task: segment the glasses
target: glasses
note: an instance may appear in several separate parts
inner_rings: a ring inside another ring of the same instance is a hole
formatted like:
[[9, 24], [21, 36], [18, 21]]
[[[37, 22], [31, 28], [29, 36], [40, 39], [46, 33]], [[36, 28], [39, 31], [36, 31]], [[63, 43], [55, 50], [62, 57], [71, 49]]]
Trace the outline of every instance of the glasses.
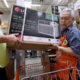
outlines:
[[71, 17], [61, 17], [60, 20], [65, 20], [66, 21], [72, 19]]

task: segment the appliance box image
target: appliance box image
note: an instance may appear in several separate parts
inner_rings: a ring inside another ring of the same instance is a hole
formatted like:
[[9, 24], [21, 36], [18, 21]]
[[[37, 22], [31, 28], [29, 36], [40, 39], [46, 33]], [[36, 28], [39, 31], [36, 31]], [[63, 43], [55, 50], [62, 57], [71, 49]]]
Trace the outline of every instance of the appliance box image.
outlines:
[[[15, 5], [14, 5], [11, 12], [10, 22], [9, 29], [9, 34], [19, 33], [19, 39], [23, 41], [24, 42], [34, 42], [47, 43], [45, 42], [50, 43], [59, 43], [59, 39], [57, 39], [60, 35], [60, 31], [58, 21], [58, 17], [54, 15], [53, 16], [52, 18], [52, 15], [50, 14], [49, 14], [41, 12], [27, 8]], [[57, 20], [55, 20], [51, 19], [54, 18]]]

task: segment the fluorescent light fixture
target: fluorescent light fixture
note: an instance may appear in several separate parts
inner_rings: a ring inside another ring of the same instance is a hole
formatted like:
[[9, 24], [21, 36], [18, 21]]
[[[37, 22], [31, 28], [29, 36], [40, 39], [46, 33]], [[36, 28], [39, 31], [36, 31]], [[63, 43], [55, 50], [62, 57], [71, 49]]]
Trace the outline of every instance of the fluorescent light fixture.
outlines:
[[31, 2], [25, 2], [25, 7], [27, 8], [31, 8]]
[[30, 8], [32, 7], [30, 6], [35, 7], [40, 7], [42, 5], [36, 4], [32, 4], [32, 1], [25, 1], [24, 3], [25, 7]]
[[7, 8], [9, 8], [9, 6], [6, 0], [3, 0]]
[[31, 5], [32, 1], [25, 1], [24, 4], [26, 8], [31, 8]]
[[42, 5], [36, 4], [31, 4], [31, 6], [40, 7]]

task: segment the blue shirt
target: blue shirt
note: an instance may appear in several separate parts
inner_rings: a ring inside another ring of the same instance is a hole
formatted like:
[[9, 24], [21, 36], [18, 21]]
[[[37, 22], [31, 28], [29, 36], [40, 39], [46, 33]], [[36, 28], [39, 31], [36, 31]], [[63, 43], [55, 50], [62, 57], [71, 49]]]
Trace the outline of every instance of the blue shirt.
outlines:
[[[80, 30], [75, 26], [72, 25], [67, 28], [63, 30], [62, 30], [61, 34], [62, 36], [66, 35], [67, 36], [68, 46], [69, 47], [71, 47], [74, 52], [80, 56]], [[78, 62], [78, 68], [80, 68], [80, 59]]]

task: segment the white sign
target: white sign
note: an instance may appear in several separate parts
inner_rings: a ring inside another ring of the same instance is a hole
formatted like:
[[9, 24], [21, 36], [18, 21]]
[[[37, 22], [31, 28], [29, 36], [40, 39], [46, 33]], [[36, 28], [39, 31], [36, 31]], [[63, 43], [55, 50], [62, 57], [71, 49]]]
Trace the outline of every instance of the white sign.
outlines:
[[60, 13], [66, 8], [68, 7], [62, 6], [58, 6], [59, 12]]

